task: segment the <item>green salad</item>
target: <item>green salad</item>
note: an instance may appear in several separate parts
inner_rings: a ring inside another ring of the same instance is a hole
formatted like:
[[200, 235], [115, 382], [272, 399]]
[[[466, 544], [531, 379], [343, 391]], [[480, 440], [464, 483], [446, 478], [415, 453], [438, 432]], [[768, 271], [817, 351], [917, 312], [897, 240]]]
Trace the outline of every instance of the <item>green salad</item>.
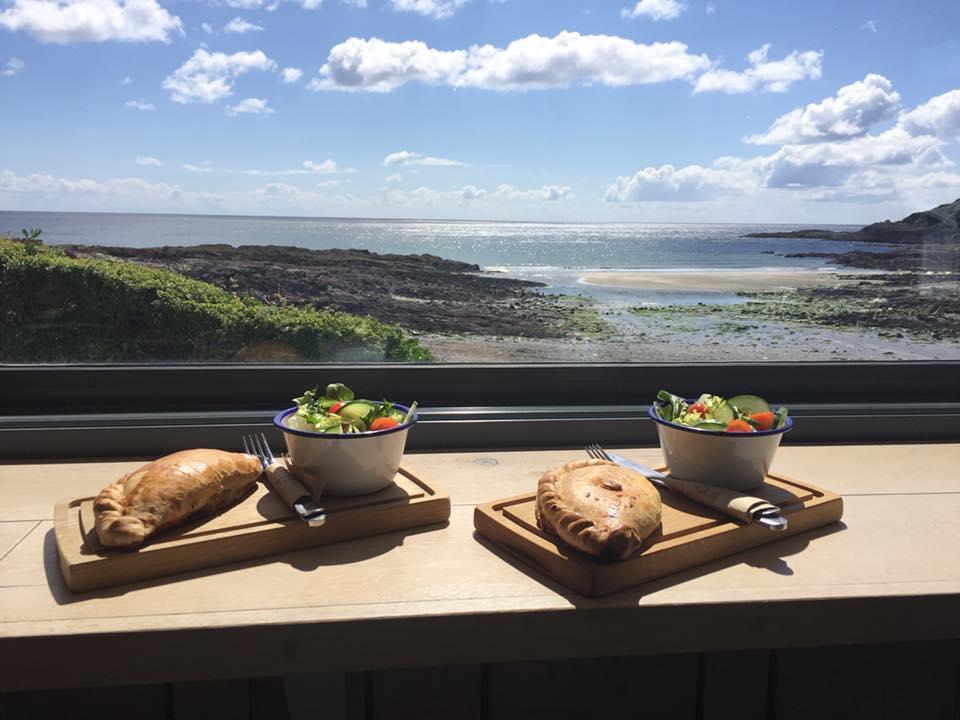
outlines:
[[323, 394], [319, 394], [319, 387], [307, 391], [300, 397], [294, 399], [298, 410], [286, 417], [285, 423], [290, 429], [331, 434], [344, 434], [370, 432], [385, 430], [404, 424], [412, 418], [417, 406], [416, 401], [406, 410], [396, 407], [394, 403], [387, 401], [374, 401], [355, 398], [354, 392], [342, 383], [328, 384]]
[[788, 412], [786, 407], [780, 407], [775, 413], [767, 401], [755, 395], [738, 395], [728, 398], [710, 394], [703, 394], [693, 403], [689, 403], [683, 398], [661, 389], [653, 405], [655, 413], [663, 420], [706, 431], [717, 432], [752, 432], [782, 428], [786, 424]]

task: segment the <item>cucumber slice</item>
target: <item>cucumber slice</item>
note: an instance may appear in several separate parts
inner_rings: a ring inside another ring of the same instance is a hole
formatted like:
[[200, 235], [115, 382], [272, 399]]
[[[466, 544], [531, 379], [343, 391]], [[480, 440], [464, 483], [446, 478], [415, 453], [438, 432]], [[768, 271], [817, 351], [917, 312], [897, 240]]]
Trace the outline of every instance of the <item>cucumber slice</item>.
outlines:
[[725, 432], [727, 427], [727, 423], [711, 420], [704, 420], [692, 426], [696, 429], [711, 432]]
[[770, 407], [766, 400], [754, 395], [743, 394], [732, 397], [727, 400], [727, 403], [735, 408], [743, 415], [750, 415], [754, 413], [765, 412], [770, 412]]
[[734, 411], [727, 402], [723, 402], [714, 409], [713, 414], [716, 420], [720, 422], [727, 423], [735, 419], [735, 415]]
[[373, 405], [365, 401], [359, 400], [344, 403], [338, 410], [337, 414], [349, 422], [365, 419], [374, 409]]

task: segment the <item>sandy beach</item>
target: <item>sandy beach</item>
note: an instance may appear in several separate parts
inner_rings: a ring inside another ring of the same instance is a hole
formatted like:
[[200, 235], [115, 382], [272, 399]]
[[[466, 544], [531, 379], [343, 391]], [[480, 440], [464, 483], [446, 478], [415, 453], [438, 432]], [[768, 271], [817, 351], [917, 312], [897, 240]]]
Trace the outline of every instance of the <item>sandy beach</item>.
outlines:
[[701, 292], [727, 292], [772, 290], [786, 288], [814, 287], [832, 285], [838, 281], [836, 272], [801, 270], [794, 271], [782, 270], [774, 271], [728, 270], [706, 271], [639, 271], [587, 272], [581, 276], [580, 283], [592, 285], [633, 289], [694, 290]]

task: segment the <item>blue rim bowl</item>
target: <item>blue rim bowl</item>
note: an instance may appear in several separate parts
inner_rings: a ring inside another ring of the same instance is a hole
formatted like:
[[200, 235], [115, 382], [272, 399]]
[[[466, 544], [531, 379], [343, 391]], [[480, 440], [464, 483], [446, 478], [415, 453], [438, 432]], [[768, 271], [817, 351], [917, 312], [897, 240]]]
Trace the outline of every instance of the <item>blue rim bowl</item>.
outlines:
[[793, 420], [788, 416], [783, 427], [764, 431], [742, 432], [723, 432], [702, 430], [662, 419], [655, 413], [659, 402], [650, 406], [648, 414], [657, 425], [660, 446], [671, 475], [677, 478], [725, 488], [740, 492], [761, 486], [766, 482], [773, 460], [783, 435], [793, 428]]
[[[363, 495], [381, 490], [393, 483], [402, 461], [409, 429], [419, 421], [415, 411], [409, 421], [388, 429], [346, 434], [334, 434], [288, 428], [283, 421], [298, 410], [296, 406], [278, 413], [274, 419], [274, 425], [283, 433], [289, 458], [293, 465], [309, 472], [303, 474], [304, 482], [315, 496], [326, 495], [338, 496]], [[409, 413], [409, 406], [394, 405], [400, 412]]]

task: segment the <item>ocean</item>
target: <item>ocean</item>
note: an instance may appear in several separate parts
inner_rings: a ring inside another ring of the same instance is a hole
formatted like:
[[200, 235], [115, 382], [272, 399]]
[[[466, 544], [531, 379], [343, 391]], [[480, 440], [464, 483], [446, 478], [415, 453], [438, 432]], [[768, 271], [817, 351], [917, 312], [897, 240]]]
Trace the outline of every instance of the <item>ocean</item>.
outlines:
[[585, 270], [655, 269], [661, 271], [830, 269], [830, 262], [819, 257], [787, 258], [792, 253], [843, 252], [854, 248], [865, 249], [863, 244], [811, 239], [763, 239], [741, 237], [747, 233], [815, 227], [828, 230], [849, 230], [856, 226], [820, 225], [487, 222], [190, 215], [34, 212], [4, 211], [0, 213], [0, 233], [20, 234], [21, 228], [41, 228], [44, 242], [143, 247], [210, 243], [291, 245], [315, 249], [358, 248], [380, 253], [429, 254], [479, 265], [482, 269], [502, 272], [506, 276], [543, 282], [551, 292], [584, 293], [604, 302], [690, 303], [709, 298], [712, 302], [737, 301], [731, 294], [671, 293], [660, 291], [641, 293], [585, 286], [578, 279]]

